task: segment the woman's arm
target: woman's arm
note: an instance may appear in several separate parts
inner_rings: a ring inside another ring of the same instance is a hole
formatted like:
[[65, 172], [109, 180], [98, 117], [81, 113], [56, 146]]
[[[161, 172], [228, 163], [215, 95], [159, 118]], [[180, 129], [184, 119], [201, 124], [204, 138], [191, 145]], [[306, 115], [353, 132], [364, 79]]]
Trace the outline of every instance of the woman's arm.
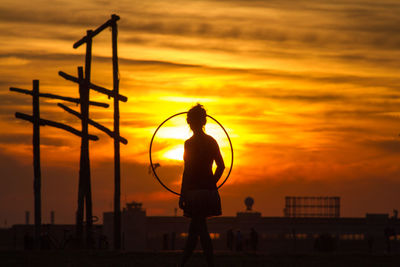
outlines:
[[186, 190], [186, 173], [187, 169], [186, 165], [187, 161], [187, 151], [186, 153], [187, 147], [187, 142], [185, 142], [184, 145], [184, 169], [182, 177], [181, 189], [179, 201], [179, 207], [182, 209], [184, 209], [185, 205], [184, 197]]
[[214, 174], [214, 178], [216, 182], [217, 183], [221, 177], [225, 168], [225, 166], [223, 158], [222, 158], [218, 144], [215, 141], [216, 146], [216, 150], [215, 161], [217, 166], [216, 170]]

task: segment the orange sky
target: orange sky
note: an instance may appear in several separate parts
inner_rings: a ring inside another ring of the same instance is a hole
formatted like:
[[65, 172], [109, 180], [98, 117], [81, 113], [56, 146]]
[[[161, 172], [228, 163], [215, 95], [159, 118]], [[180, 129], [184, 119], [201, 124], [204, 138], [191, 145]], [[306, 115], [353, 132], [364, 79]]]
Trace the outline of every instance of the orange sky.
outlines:
[[[202, 103], [210, 114], [224, 124], [231, 136], [235, 151], [235, 165], [230, 180], [221, 190], [224, 214], [233, 215], [244, 208], [243, 199], [249, 195], [255, 198], [255, 208], [267, 216], [283, 216], [284, 196], [342, 196], [342, 216], [363, 216], [368, 212], [391, 213], [393, 208], [399, 208], [400, 171], [397, 162], [400, 157], [399, 121], [400, 101], [399, 57], [400, 53], [400, 4], [396, 1], [296, 1], [208, 1], [70, 1], [57, 0], [21, 1], [3, 0], [0, 4], [0, 161], [2, 171], [0, 181], [0, 225], [24, 222], [24, 210], [33, 210], [31, 124], [14, 119], [14, 111], [32, 113], [29, 96], [9, 92], [9, 86], [31, 89], [32, 79], [40, 79], [40, 91], [78, 97], [78, 87], [56, 75], [60, 69], [76, 76], [76, 67], [84, 64], [84, 47], [73, 49], [71, 45], [90, 29], [94, 29], [115, 13], [121, 17], [119, 24], [120, 89], [129, 99], [127, 103], [121, 103], [121, 134], [129, 140], [128, 146], [122, 146], [122, 201], [141, 201], [150, 215], [172, 215], [177, 203], [176, 197], [165, 191], [148, 173], [148, 146], [153, 132], [164, 119], [175, 113], [185, 111], [198, 102]], [[70, 134], [48, 127], [41, 127], [44, 222], [48, 222], [50, 210], [56, 210], [56, 222], [73, 222], [76, 208], [80, 139]], [[89, 129], [101, 139], [90, 144], [94, 208], [94, 215], [101, 216], [103, 211], [112, 209], [113, 181], [112, 140], [95, 129]], [[168, 160], [165, 156], [175, 158], [189, 132], [181, 116], [162, 129], [155, 143], [155, 158], [161, 165], [160, 171], [174, 189], [178, 190], [182, 162]], [[92, 82], [112, 89], [111, 33], [106, 30], [93, 41]], [[41, 103], [41, 117], [79, 126], [79, 121], [56, 106], [56, 102], [43, 99]], [[91, 118], [112, 128], [112, 109], [90, 108]], [[227, 162], [230, 156], [226, 139], [215, 124], [210, 123], [206, 130], [218, 139]], [[106, 98], [93, 91], [90, 99], [113, 104]]]

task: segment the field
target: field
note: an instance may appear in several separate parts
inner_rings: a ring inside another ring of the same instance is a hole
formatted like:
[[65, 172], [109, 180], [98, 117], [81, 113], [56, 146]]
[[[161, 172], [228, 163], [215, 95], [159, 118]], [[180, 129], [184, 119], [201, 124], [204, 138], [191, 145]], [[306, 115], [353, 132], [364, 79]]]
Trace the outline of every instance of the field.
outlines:
[[[152, 253], [148, 252], [139, 253], [127, 252], [97, 251], [42, 251], [38, 252], [30, 251], [0, 251], [0, 266], [11, 266], [76, 267], [107, 266], [118, 267], [143, 266], [176, 267], [182, 254], [175, 252]], [[400, 266], [400, 255], [380, 255], [358, 254], [320, 254], [298, 255], [278, 254], [274, 255], [248, 254], [216, 253], [215, 258], [215, 262], [218, 267], [264, 267], [308, 266], [328, 267], [335, 266], [352, 266], [350, 267], [363, 266]], [[191, 266], [195, 267], [206, 266], [205, 260], [200, 252], [194, 254], [187, 266]]]

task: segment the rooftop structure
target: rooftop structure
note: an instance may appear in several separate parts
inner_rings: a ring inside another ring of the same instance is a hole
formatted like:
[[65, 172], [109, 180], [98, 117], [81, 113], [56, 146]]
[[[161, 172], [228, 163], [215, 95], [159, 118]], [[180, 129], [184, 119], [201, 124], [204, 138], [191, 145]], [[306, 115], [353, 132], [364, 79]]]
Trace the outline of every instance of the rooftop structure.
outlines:
[[307, 196], [303, 197], [297, 196], [298, 197], [290, 196], [286, 196], [285, 199], [285, 203], [284, 216], [287, 217], [297, 218], [300, 217], [309, 217], [332, 218], [340, 218], [340, 197]]

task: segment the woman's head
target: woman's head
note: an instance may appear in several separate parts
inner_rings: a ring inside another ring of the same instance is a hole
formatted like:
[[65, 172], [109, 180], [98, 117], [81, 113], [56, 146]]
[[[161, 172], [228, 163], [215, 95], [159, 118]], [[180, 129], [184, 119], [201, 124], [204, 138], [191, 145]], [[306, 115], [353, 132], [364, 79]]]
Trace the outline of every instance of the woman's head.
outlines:
[[190, 109], [187, 114], [187, 122], [190, 126], [191, 129], [195, 132], [203, 129], [204, 125], [205, 125], [207, 120], [206, 119], [207, 114], [205, 109], [204, 108], [201, 104], [197, 104]]

